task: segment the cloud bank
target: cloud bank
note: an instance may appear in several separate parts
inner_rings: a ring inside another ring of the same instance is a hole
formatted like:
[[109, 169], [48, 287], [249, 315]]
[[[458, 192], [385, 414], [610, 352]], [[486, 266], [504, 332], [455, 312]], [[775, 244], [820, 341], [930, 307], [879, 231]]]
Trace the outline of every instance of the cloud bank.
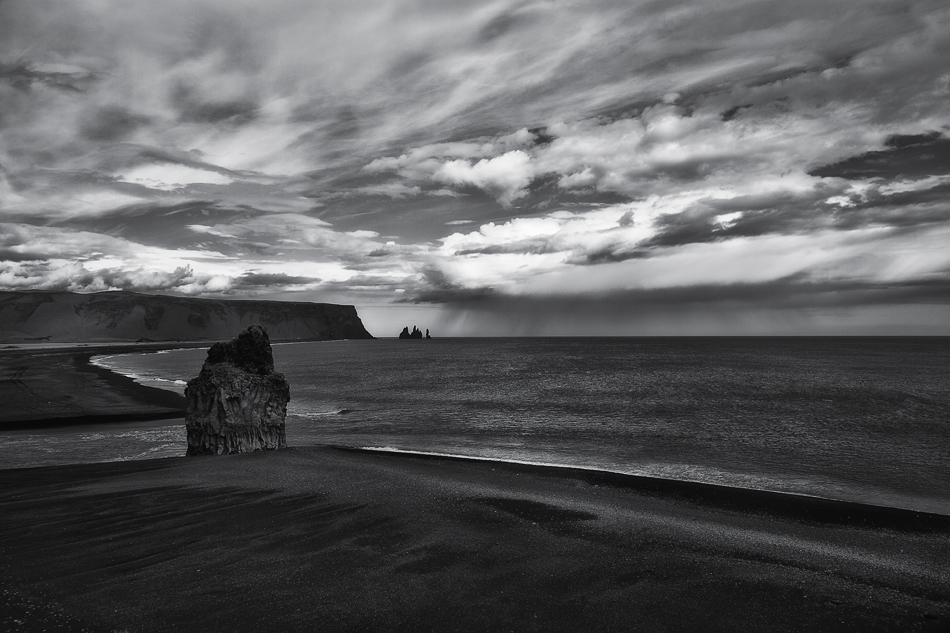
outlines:
[[174, 1], [158, 9], [110, 0], [0, 2], [0, 288], [106, 290], [266, 297], [354, 303], [385, 327], [384, 315], [413, 308], [453, 333], [554, 333], [949, 333], [950, 123], [945, 105], [950, 94], [950, 8], [935, 0], [822, 1], [544, 2], [441, 3], [359, 1], [350, 3]]

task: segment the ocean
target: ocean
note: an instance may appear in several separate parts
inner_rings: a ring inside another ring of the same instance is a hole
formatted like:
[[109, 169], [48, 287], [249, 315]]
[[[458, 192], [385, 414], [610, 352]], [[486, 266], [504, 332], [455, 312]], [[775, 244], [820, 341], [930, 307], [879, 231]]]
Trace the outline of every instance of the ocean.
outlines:
[[[274, 345], [276, 366], [292, 384], [286, 431], [289, 446], [336, 444], [577, 467], [823, 497], [950, 514], [950, 339], [946, 338], [524, 338], [342, 341]], [[184, 426], [141, 422], [133, 424], [21, 432], [3, 440], [18, 442], [22, 465], [180, 456], [186, 449]], [[99, 357], [95, 361], [147, 384], [184, 392], [184, 381], [198, 374], [206, 349]]]

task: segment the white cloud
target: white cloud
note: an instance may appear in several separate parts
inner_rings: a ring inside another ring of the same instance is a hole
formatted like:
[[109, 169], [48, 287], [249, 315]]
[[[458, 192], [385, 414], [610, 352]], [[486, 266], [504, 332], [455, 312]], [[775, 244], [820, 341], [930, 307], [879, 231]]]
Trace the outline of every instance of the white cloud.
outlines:
[[236, 238], [236, 236], [222, 231], [217, 230], [212, 227], [201, 225], [187, 225], [186, 228], [195, 232], [207, 234], [219, 237], [230, 238]]
[[169, 191], [181, 188], [187, 185], [196, 183], [224, 185], [232, 183], [233, 179], [221, 173], [172, 163], [142, 165], [118, 175], [121, 180], [142, 185], [150, 188]]
[[358, 238], [370, 239], [378, 237], [379, 233], [374, 231], [366, 230], [357, 230], [355, 231], [349, 231], [345, 234]]
[[456, 185], [471, 185], [486, 191], [497, 198], [503, 206], [510, 206], [513, 201], [525, 194], [525, 188], [530, 184], [533, 174], [528, 154], [520, 150], [514, 150], [490, 159], [482, 159], [473, 164], [466, 160], [458, 159], [443, 163], [432, 177], [436, 181]]

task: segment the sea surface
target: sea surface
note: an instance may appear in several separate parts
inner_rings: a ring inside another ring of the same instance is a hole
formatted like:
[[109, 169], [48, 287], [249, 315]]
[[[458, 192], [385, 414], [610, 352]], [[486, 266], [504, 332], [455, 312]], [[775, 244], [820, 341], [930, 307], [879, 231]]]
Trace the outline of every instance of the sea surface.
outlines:
[[[286, 432], [289, 446], [333, 444], [560, 465], [794, 493], [950, 514], [950, 338], [527, 338], [339, 341], [274, 345], [276, 366], [292, 384]], [[28, 465], [178, 456], [185, 454], [185, 431], [182, 425], [140, 422], [134, 424], [24, 432], [2, 438], [19, 443]], [[147, 384], [184, 392], [184, 381], [198, 374], [206, 349], [98, 357], [95, 361]]]

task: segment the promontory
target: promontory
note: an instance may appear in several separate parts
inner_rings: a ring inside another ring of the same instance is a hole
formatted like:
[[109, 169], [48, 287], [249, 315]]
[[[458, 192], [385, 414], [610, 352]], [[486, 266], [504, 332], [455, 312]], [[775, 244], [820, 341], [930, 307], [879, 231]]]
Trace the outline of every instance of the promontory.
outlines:
[[70, 341], [75, 342], [112, 341], [183, 341], [226, 340], [253, 323], [264, 324], [274, 341], [305, 340], [364, 339], [373, 338], [363, 325], [354, 306], [322, 303], [215, 299], [152, 295], [123, 291], [110, 291], [86, 294], [40, 291], [0, 291], [0, 341], [11, 343]]

